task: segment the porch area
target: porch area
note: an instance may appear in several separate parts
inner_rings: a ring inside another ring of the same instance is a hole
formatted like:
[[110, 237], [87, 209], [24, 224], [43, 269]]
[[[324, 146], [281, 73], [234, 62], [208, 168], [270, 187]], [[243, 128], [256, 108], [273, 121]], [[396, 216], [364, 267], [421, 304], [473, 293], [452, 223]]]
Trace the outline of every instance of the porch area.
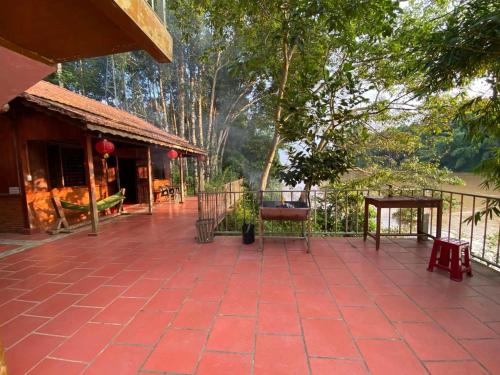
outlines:
[[383, 239], [378, 253], [373, 240], [350, 237], [314, 237], [311, 241], [311, 254], [305, 254], [303, 241], [267, 239], [263, 254], [253, 245], [241, 245], [241, 237], [217, 237], [212, 244], [198, 244], [195, 239], [197, 200], [189, 197], [184, 205], [162, 203], [155, 208], [155, 215], [134, 214], [103, 224], [100, 237], [89, 237], [86, 230], [52, 241], [0, 260], [0, 336], [5, 349], [9, 374], [172, 374], [422, 374], [475, 374], [500, 373], [500, 274], [474, 263], [474, 276], [459, 283], [451, 281], [445, 272], [426, 272], [431, 242], [412, 239]]

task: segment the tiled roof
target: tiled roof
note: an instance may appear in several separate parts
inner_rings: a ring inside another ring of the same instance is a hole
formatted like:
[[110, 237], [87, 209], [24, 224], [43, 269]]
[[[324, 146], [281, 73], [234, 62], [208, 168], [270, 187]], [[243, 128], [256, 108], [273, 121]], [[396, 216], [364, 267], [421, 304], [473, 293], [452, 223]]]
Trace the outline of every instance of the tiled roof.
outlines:
[[80, 120], [84, 123], [88, 129], [138, 140], [148, 143], [175, 148], [196, 153], [206, 153], [206, 151], [194, 146], [184, 139], [160, 129], [144, 120], [127, 112], [78, 94], [45, 81], [41, 81], [19, 95], [29, 102]]

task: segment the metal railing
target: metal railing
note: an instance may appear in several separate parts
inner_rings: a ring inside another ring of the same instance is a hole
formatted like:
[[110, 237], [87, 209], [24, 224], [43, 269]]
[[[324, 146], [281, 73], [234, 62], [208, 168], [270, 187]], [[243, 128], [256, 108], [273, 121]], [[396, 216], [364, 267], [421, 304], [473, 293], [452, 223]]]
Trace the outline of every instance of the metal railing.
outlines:
[[160, 21], [165, 25], [167, 24], [166, 19], [167, 15], [166, 2], [165, 0], [144, 0], [155, 13]]
[[200, 192], [198, 195], [198, 211], [199, 220], [213, 220], [214, 230], [224, 221], [230, 212], [234, 212], [239, 202], [243, 196], [243, 179], [239, 179], [225, 184], [220, 190], [213, 192]]
[[[406, 189], [393, 191], [393, 195], [418, 196], [431, 196], [443, 199], [442, 236], [462, 239], [470, 242], [472, 256], [492, 266], [500, 268], [500, 221], [498, 217], [485, 217], [477, 224], [466, 219], [476, 213], [493, 200], [499, 200], [499, 197], [483, 195], [461, 193], [443, 190], [427, 189]], [[364, 196], [387, 196], [388, 190], [377, 190], [367, 189], [345, 190], [322, 189], [310, 191], [311, 223], [312, 235], [335, 236], [359, 236], [363, 234], [364, 216]], [[258, 219], [258, 208], [261, 200], [289, 201], [300, 200], [301, 191], [288, 190], [259, 192], [234, 189], [230, 191], [204, 192], [199, 194], [200, 204], [200, 218], [214, 218], [214, 235], [240, 235], [243, 222], [255, 223]], [[396, 234], [417, 233], [417, 209], [382, 209], [382, 233]], [[294, 223], [265, 222], [265, 232], [271, 234], [287, 234], [295, 231]], [[435, 233], [437, 209], [425, 208], [424, 213], [424, 233]], [[370, 209], [369, 222], [370, 231], [375, 228], [375, 211]]]

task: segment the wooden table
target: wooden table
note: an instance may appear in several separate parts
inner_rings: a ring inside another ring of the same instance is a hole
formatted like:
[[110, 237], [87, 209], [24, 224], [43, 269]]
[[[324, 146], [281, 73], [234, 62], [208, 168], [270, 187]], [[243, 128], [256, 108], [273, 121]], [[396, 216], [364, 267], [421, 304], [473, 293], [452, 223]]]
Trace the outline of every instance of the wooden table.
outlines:
[[[365, 199], [364, 226], [364, 239], [366, 242], [367, 236], [373, 237], [376, 242], [376, 249], [378, 250], [380, 246], [380, 236], [417, 236], [419, 240], [421, 237], [429, 237], [433, 238], [440, 237], [442, 224], [442, 199], [420, 196], [403, 196], [381, 197], [373, 197], [367, 196]], [[381, 208], [417, 208], [417, 233], [399, 233], [381, 234]], [[437, 208], [436, 233], [435, 237], [430, 234], [423, 232], [423, 212], [424, 208]], [[376, 227], [376, 232], [373, 234], [368, 232], [369, 206], [371, 204], [377, 208]]]

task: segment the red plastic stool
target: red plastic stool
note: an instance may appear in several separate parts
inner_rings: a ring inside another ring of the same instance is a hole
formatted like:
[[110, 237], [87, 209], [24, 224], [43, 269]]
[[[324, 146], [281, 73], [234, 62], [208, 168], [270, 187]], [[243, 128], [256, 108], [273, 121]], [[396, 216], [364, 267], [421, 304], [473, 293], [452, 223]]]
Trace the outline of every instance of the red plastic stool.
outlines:
[[446, 270], [450, 272], [450, 279], [457, 281], [462, 281], [463, 277], [463, 273], [467, 273], [469, 277], [472, 276], [472, 270], [471, 266], [469, 244], [468, 242], [450, 238], [435, 238], [433, 246], [431, 256], [427, 270], [432, 272], [435, 267]]

